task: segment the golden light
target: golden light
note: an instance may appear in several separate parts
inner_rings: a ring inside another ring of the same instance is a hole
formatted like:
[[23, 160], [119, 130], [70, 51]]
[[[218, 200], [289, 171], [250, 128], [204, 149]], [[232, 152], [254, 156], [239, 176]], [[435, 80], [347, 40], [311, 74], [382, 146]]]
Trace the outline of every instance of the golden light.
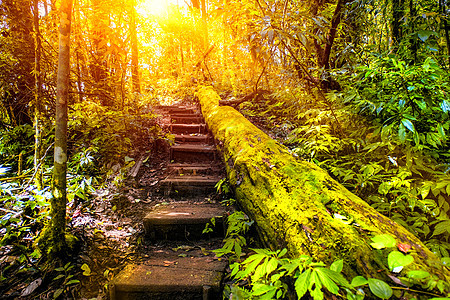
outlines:
[[142, 0], [138, 3], [137, 10], [138, 14], [142, 15], [143, 17], [158, 16], [162, 16], [166, 14], [168, 9], [169, 5], [178, 5], [179, 1], [175, 0]]

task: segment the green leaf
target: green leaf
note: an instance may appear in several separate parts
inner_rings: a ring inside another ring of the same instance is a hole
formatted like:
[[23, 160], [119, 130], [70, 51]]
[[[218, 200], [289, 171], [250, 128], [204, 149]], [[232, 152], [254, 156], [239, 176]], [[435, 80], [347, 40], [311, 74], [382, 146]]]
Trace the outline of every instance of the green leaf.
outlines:
[[392, 296], [393, 292], [390, 286], [383, 281], [378, 279], [373, 278], [369, 278], [368, 280], [369, 288], [372, 293], [379, 298], [384, 299], [388, 299]]
[[351, 287], [349, 283], [344, 277], [343, 275], [337, 272], [330, 269], [324, 268], [322, 268], [322, 272], [324, 273], [332, 280], [337, 284], [341, 286], [347, 287]]
[[391, 235], [383, 234], [381, 235], [377, 235], [371, 238], [373, 239], [370, 240], [374, 241], [370, 244], [373, 248], [377, 249], [380, 249], [392, 247], [395, 247], [396, 243], [396, 240]]
[[405, 127], [402, 122], [399, 126], [398, 134], [399, 138], [399, 139], [402, 143], [406, 141], [406, 132]]
[[70, 281], [65, 284], [67, 285], [76, 284], [80, 283], [80, 281], [75, 279], [71, 280]]
[[301, 274], [300, 275], [295, 282], [295, 288], [298, 298], [300, 298], [306, 294], [310, 281], [311, 273], [311, 269], [307, 269], [306, 271]]
[[414, 127], [413, 123], [409, 120], [407, 119], [402, 119], [401, 121], [404, 126], [410, 131], [414, 133], [415, 130]]
[[438, 124], [437, 128], [438, 130], [439, 135], [440, 133], [441, 138], [445, 138], [446, 136], [444, 128], [443, 128], [442, 124]]
[[362, 276], [357, 276], [353, 278], [351, 284], [352, 287], [356, 287], [360, 286], [365, 285], [368, 283], [368, 280]]
[[252, 294], [255, 296], [263, 295], [264, 294], [276, 288], [274, 287], [269, 285], [256, 283], [256, 284], [253, 285], [253, 289]]
[[52, 280], [57, 280], [65, 277], [65, 275], [63, 274], [61, 274], [57, 276]]
[[266, 274], [268, 275], [272, 273], [273, 271], [277, 269], [278, 265], [278, 260], [275, 258], [271, 258], [267, 264], [266, 269]]
[[287, 249], [285, 248], [283, 248], [279, 254], [277, 256], [280, 258], [284, 256], [287, 252]]
[[414, 279], [423, 279], [430, 276], [430, 273], [426, 272], [428, 271], [418, 270], [411, 270], [413, 271], [409, 271], [407, 274], [408, 277]]
[[430, 36], [433, 35], [437, 36], [437, 33], [435, 31], [427, 30], [419, 30], [417, 33], [420, 40], [423, 42], [427, 41]]
[[318, 277], [325, 288], [329, 291], [334, 294], [338, 294], [339, 290], [339, 288], [335, 283], [334, 281], [330, 279], [330, 278], [326, 273], [322, 271], [324, 269], [322, 268], [317, 268], [313, 271], [316, 272]]
[[438, 235], [439, 235], [445, 232], [449, 232], [450, 234], [450, 220], [446, 220], [446, 221], [441, 222], [436, 225], [435, 228], [434, 233], [433, 231], [433, 236]]
[[324, 295], [322, 291], [321, 292], [321, 288], [316, 286], [316, 288], [312, 291], [311, 295], [312, 295], [314, 300], [322, 300], [324, 299]]
[[53, 297], [53, 299], [57, 299], [64, 291], [63, 289], [57, 289], [54, 294]]
[[388, 266], [390, 270], [396, 273], [398, 273], [402, 270], [404, 266], [406, 266], [410, 264], [414, 261], [414, 258], [410, 255], [405, 255], [402, 253], [398, 251], [392, 251], [388, 256]]
[[256, 282], [262, 277], [267, 274], [265, 272], [267, 261], [264, 261], [264, 263], [260, 265], [256, 268], [254, 273], [251, 277], [252, 282]]
[[340, 260], [335, 261], [331, 264], [330, 269], [332, 270], [339, 273], [342, 271], [343, 267], [343, 261], [342, 259]]

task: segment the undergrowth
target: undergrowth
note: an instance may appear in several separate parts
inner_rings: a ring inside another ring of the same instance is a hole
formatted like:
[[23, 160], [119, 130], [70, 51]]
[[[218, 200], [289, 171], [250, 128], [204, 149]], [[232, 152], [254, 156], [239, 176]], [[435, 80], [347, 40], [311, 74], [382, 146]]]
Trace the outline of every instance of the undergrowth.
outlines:
[[[341, 76], [343, 91], [332, 91], [321, 97], [319, 92], [306, 95], [301, 88], [282, 87], [262, 101], [241, 104], [241, 111], [262, 126], [267, 133], [290, 148], [292, 154], [316, 164], [327, 171], [348, 189], [366, 201], [378, 211], [402, 225], [414, 234], [447, 264], [450, 262], [450, 155], [450, 113], [448, 73], [431, 58], [426, 59], [422, 64], [410, 65], [391, 55], [370, 58], [369, 63], [350, 76]], [[283, 265], [288, 262], [283, 257], [284, 251], [279, 251], [255, 250], [256, 254], [234, 266], [232, 273], [238, 281], [252, 283], [245, 289], [233, 285], [230, 292], [236, 299], [259, 298], [292, 298], [286, 290], [296, 290], [295, 281], [302, 276], [323, 280], [322, 285], [330, 294], [337, 290], [329, 282], [333, 282], [346, 291], [348, 300], [365, 298], [349, 278], [350, 286], [336, 279], [330, 281], [313, 269], [326, 267], [302, 257], [302, 267], [293, 278], [283, 281], [280, 275], [289, 273]], [[420, 273], [402, 276], [402, 284], [410, 281], [412, 276], [423, 281], [417, 285], [425, 289], [432, 287], [441, 290], [429, 275]], [[320, 292], [315, 289], [316, 283], [305, 284], [310, 295], [315, 299], [321, 299]], [[371, 285], [369, 278], [357, 282]], [[439, 296], [435, 295], [421, 295], [426, 299]]]
[[[50, 207], [49, 202], [52, 196], [50, 191], [53, 157], [52, 148], [54, 137], [49, 129], [45, 135], [44, 147], [47, 151], [44, 160], [44, 188], [40, 191], [33, 183], [34, 130], [29, 124], [12, 128], [5, 128], [0, 134], [0, 210], [2, 216], [0, 220], [0, 294], [14, 298], [77, 298], [80, 283], [79, 278], [82, 272], [79, 266], [73, 263], [77, 254], [77, 249], [73, 249], [73, 257], [67, 257], [67, 261], [55, 262], [47, 262], [34, 243], [49, 218]], [[141, 154], [152, 147], [156, 140], [164, 137], [156, 121], [157, 116], [148, 108], [145, 101], [131, 103], [123, 110], [101, 106], [93, 102], [86, 101], [71, 106], [69, 117], [68, 138], [68, 148], [69, 156], [67, 178], [67, 215], [68, 231], [72, 229], [71, 220], [82, 208], [88, 206], [92, 199], [92, 193], [108, 178], [118, 187], [126, 177], [127, 171]], [[106, 175], [111, 166], [117, 166], [114, 174]]]

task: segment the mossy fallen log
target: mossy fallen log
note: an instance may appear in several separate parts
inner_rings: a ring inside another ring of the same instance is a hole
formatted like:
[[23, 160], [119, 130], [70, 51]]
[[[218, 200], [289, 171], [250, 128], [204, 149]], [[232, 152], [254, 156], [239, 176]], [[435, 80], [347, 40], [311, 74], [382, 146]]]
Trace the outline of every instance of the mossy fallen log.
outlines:
[[370, 245], [372, 236], [387, 234], [395, 238], [397, 244], [406, 244], [411, 246], [409, 253], [414, 257], [414, 262], [404, 268], [403, 274], [411, 270], [422, 270], [427, 271], [445, 282], [450, 282], [450, 271], [442, 265], [439, 258], [411, 233], [400, 225], [379, 213], [360, 198], [350, 192], [317, 166], [292, 156], [289, 150], [272, 139], [252, 124], [236, 110], [228, 106], [219, 106], [220, 96], [210, 87], [201, 87], [197, 93], [206, 123], [212, 132], [226, 164], [228, 179], [235, 188], [238, 203], [249, 216], [256, 222], [259, 235], [264, 244], [273, 249], [287, 248], [291, 256], [305, 254], [329, 264], [338, 259], [344, 259], [344, 273], [350, 278], [356, 275], [386, 279], [389, 272], [387, 265], [387, 254], [396, 248], [379, 250], [373, 249]]

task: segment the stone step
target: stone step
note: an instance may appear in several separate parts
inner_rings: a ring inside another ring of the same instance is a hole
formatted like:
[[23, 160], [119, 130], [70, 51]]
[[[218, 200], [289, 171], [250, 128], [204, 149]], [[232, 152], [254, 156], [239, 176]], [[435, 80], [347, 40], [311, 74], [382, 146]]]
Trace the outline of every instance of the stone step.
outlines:
[[211, 175], [216, 174], [221, 172], [221, 169], [216, 165], [218, 164], [199, 163], [195, 164], [181, 163], [172, 163], [167, 166], [170, 173], [170, 174], [181, 175]]
[[181, 163], [182, 162], [202, 162], [215, 161], [217, 157], [217, 151], [214, 146], [210, 145], [194, 144], [176, 144], [170, 147], [170, 161]]
[[193, 111], [195, 112], [187, 113], [180, 113], [182, 112], [175, 113], [171, 113], [170, 116], [173, 117], [199, 117], [203, 118], [203, 117], [200, 111]]
[[183, 107], [172, 107], [167, 110], [170, 115], [177, 114], [194, 114], [196, 113], [195, 109], [191, 108]]
[[176, 134], [175, 137], [175, 142], [182, 143], [202, 143], [207, 144], [211, 142], [212, 142], [212, 137], [208, 135], [202, 134]]
[[188, 116], [184, 116], [172, 115], [171, 118], [171, 122], [175, 124], [203, 124], [204, 122], [203, 118], [200, 116], [192, 115]]
[[[146, 215], [143, 221], [146, 235], [149, 239], [153, 240], [157, 239], [162, 240], [191, 240], [203, 238], [209, 238], [215, 236], [224, 236], [224, 227], [223, 220], [227, 212], [226, 208], [219, 204], [205, 203], [180, 203], [174, 202], [166, 205], [160, 205]], [[215, 226], [213, 231], [208, 233], [202, 233], [207, 223], [211, 222], [211, 218], [215, 218]]]
[[110, 300], [139, 300], [143, 299], [162, 300], [212, 300], [221, 299], [222, 282], [226, 266], [226, 260], [218, 261], [209, 256], [192, 256], [180, 257], [176, 251], [173, 257], [158, 257], [151, 259], [140, 265], [129, 265], [117, 275], [110, 285]]
[[171, 124], [170, 127], [170, 131], [174, 134], [194, 134], [192, 133], [204, 134], [207, 132], [205, 124]]
[[176, 197], [180, 197], [194, 195], [206, 195], [217, 192], [215, 186], [222, 177], [211, 175], [196, 175], [198, 176], [191, 175], [187, 175], [181, 176], [174, 174], [169, 176], [160, 182], [160, 190], [167, 196]]

